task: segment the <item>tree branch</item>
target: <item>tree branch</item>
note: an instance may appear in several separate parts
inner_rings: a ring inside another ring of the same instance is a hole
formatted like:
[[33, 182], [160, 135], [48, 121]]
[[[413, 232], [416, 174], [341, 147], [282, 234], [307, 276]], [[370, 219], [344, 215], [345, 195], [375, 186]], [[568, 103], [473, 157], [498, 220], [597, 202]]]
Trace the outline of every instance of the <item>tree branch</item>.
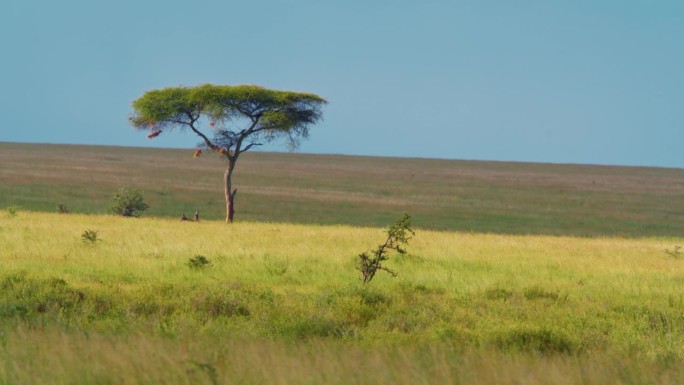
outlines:
[[244, 136], [249, 135], [255, 132], [255, 128], [259, 122], [260, 118], [260, 115], [253, 118], [252, 123], [248, 129], [244, 131]]
[[218, 149], [218, 146], [217, 146], [210, 141], [207, 136], [206, 136], [201, 132], [194, 127], [194, 122], [188, 124], [192, 131], [194, 132], [204, 140], [208, 147], [214, 150]]
[[251, 148], [255, 146], [260, 146], [263, 144], [259, 143], [251, 143], [245, 147], [241, 152], [245, 152], [249, 150]]
[[235, 145], [235, 153], [237, 157], [240, 153], [244, 152], [241, 148], [242, 143], [244, 139], [255, 132], [255, 128], [259, 122], [259, 118], [255, 118], [252, 122], [249, 127], [245, 130], [241, 130], [238, 134], [238, 138]]
[[189, 125], [189, 123], [185, 121], [179, 120], [169, 120], [169, 122], [181, 125]]

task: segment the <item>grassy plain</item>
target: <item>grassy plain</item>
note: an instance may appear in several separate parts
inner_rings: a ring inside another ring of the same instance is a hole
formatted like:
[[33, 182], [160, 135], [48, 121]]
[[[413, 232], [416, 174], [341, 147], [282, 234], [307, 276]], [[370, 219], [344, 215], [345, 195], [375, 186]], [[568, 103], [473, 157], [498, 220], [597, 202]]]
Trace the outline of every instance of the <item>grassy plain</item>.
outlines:
[[[684, 232], [684, 169], [519, 163], [267, 153], [246, 153], [239, 161], [234, 177], [238, 190], [236, 220], [367, 226], [385, 226], [404, 212], [409, 212], [422, 228], [496, 233], [595, 236], [681, 236]], [[192, 160], [192, 150], [0, 143], [0, 208], [17, 205], [29, 210], [54, 212], [61, 202], [76, 213], [103, 213], [110, 197], [120, 186], [142, 189], [151, 208], [145, 215], [179, 218], [183, 212], [189, 215], [198, 209], [206, 219], [222, 219], [226, 213], [222, 190], [223, 162], [210, 155]]]
[[[364, 288], [354, 267], [355, 256], [384, 240], [381, 228], [290, 224], [242, 221], [230, 226], [218, 222], [182, 223], [174, 219], [129, 219], [97, 215], [60, 215], [19, 211], [15, 216], [0, 212], [0, 384], [166, 384], [273, 383], [278, 384], [361, 383], [394, 384], [679, 384], [684, 382], [684, 256], [674, 248], [684, 243], [681, 237], [626, 238], [483, 234], [418, 230], [405, 257], [392, 257], [388, 263], [400, 276], [379, 275]], [[202, 269], [191, 269], [186, 262], [197, 255], [206, 256], [212, 264]], [[89, 245], [80, 236], [87, 229], [97, 231], [99, 240]]]

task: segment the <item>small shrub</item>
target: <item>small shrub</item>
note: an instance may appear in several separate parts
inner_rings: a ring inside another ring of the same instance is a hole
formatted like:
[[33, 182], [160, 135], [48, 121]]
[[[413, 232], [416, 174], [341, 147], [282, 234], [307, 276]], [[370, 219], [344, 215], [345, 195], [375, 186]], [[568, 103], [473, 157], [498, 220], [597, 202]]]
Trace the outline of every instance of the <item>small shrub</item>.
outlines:
[[60, 203], [57, 208], [59, 213], [62, 214], [69, 214], [69, 210], [68, 210], [67, 206], [62, 203]]
[[149, 208], [149, 207], [143, 200], [143, 195], [139, 190], [133, 189], [120, 188], [112, 197], [108, 207], [108, 212], [126, 217], [139, 217], [141, 212]]
[[361, 290], [359, 294], [360, 294], [361, 298], [361, 302], [362, 304], [375, 307], [375, 306], [388, 305], [391, 303], [391, 298], [381, 292], [379, 292], [368, 290]]
[[98, 238], [98, 231], [89, 229], [84, 231], [81, 235], [82, 241], [87, 244], [94, 244], [99, 241], [101, 240], [99, 239]]
[[388, 228], [386, 241], [370, 253], [364, 252], [358, 256], [357, 270], [361, 271], [362, 275], [362, 281], [364, 285], [372, 280], [378, 270], [383, 270], [395, 277], [398, 275], [395, 272], [383, 266], [382, 263], [390, 258], [387, 255], [392, 249], [401, 255], [407, 253], [401, 246], [408, 244], [408, 240], [415, 234], [411, 227], [411, 222], [409, 214], [405, 214], [402, 218]]
[[12, 205], [7, 207], [7, 212], [9, 217], [15, 217], [20, 209], [20, 207], [15, 205]]
[[680, 246], [673, 246], [675, 247], [671, 250], [667, 249], [664, 251], [669, 255], [675, 258], [677, 258], [684, 257], [684, 252], [680, 251], [682, 250], [682, 247]]
[[199, 269], [203, 268], [207, 266], [211, 263], [207, 258], [201, 255], [197, 255], [192, 258], [189, 259], [187, 263], [188, 267], [192, 268], [193, 269]]

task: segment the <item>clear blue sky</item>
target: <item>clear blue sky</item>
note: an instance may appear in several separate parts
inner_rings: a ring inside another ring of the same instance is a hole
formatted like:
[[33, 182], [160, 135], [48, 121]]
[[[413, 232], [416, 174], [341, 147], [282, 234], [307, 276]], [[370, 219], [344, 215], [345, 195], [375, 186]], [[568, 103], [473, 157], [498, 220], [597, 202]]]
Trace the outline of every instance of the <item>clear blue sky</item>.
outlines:
[[[102, 144], [142, 146], [191, 147], [198, 141], [189, 134], [164, 134], [152, 142], [127, 124], [131, 101], [150, 89], [179, 85], [218, 84], [256, 84], [270, 88], [314, 92], [328, 99], [324, 121], [313, 128], [311, 138], [300, 147], [301, 152], [573, 163], [587, 163], [684, 167], [684, 0], [579, 0], [361, 1], [349, 0], [153, 1], [1, 0], [0, 11], [0, 141]], [[270, 150], [286, 150], [275, 145]]]

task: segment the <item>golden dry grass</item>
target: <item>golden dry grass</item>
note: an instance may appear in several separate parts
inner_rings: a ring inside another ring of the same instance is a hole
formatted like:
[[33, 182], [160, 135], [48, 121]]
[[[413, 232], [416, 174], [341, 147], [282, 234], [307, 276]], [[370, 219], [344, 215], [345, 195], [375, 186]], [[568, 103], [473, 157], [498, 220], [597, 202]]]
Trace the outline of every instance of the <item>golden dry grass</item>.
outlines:
[[511, 355], [493, 351], [462, 351], [443, 344], [371, 348], [327, 341], [311, 341], [300, 343], [247, 339], [217, 340], [185, 336], [173, 339], [142, 335], [115, 338], [97, 334], [91, 335], [46, 329], [32, 330], [18, 328], [6, 334], [3, 340], [5, 347], [0, 353], [6, 364], [0, 367], [0, 384], [170, 384], [197, 385], [206, 384], [383, 384], [544, 385], [550, 384], [569, 385], [680, 384], [684, 379], [682, 366], [664, 367], [653, 362], [606, 355], [576, 357], [564, 356]]

